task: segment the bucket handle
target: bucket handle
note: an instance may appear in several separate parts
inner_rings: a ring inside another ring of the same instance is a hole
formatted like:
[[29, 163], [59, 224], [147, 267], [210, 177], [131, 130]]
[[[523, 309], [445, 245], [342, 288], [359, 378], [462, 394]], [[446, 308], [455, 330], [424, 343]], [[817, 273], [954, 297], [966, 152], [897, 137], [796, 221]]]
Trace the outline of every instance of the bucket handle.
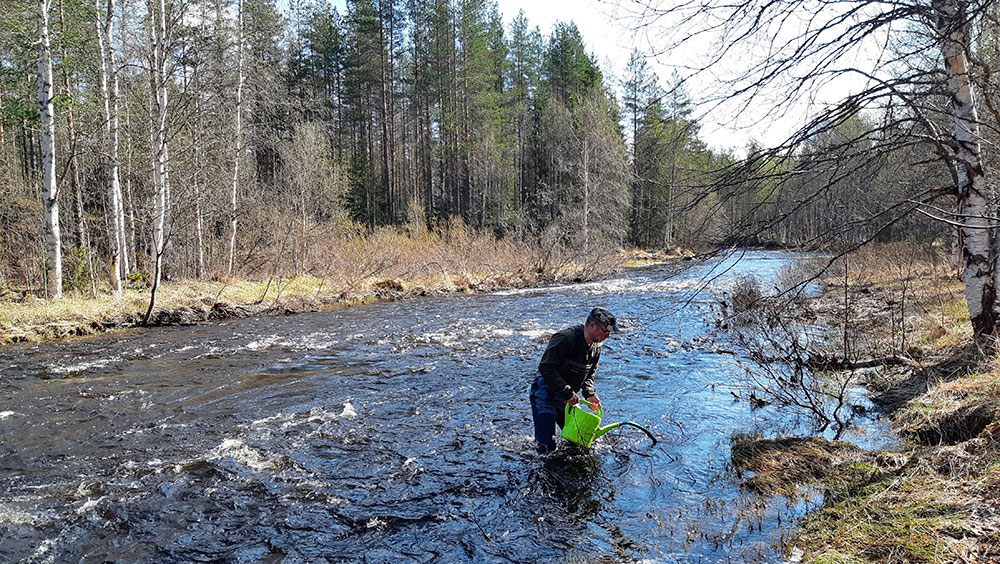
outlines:
[[[576, 406], [581, 406], [581, 410], [583, 405], [590, 409], [591, 412], [596, 413], [600, 419], [603, 415], [603, 409], [599, 406], [595, 409], [593, 405], [585, 400], [581, 399], [577, 404], [573, 404]], [[569, 415], [571, 410], [573, 406], [571, 406], [567, 403], [565, 406], [565, 415]]]

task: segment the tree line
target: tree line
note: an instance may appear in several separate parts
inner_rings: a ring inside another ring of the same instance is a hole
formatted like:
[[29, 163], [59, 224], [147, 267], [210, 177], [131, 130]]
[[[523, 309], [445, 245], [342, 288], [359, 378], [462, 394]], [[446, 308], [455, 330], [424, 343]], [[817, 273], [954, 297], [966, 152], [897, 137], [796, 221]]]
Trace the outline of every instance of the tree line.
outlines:
[[[323, 1], [294, 2], [283, 12], [273, 0], [152, 0], [145, 1], [19, 0], [5, 17], [0, 42], [0, 278], [4, 284], [48, 289], [54, 297], [62, 280], [80, 290], [105, 283], [104, 269], [117, 290], [130, 280], [156, 285], [162, 276], [193, 277], [251, 273], [263, 252], [287, 246], [288, 271], [304, 272], [309, 238], [320, 232], [420, 222], [432, 226], [456, 220], [496, 234], [585, 253], [625, 244], [658, 247], [674, 246], [686, 236], [679, 185], [717, 160], [697, 138], [698, 129], [680, 87], [669, 97], [638, 54], [627, 71], [626, 94], [620, 103], [614, 93], [616, 81], [599, 68], [574, 23], [557, 23], [547, 37], [521, 13], [505, 26], [494, 3], [481, 0], [352, 0], [343, 14]], [[624, 130], [622, 108], [629, 114], [630, 132]], [[52, 270], [65, 261], [65, 273]]]
[[[0, 284], [58, 295], [61, 283], [96, 294], [107, 283], [118, 292], [127, 284], [156, 287], [162, 278], [256, 276], [278, 256], [282, 274], [309, 272], [322, 258], [311, 251], [318, 239], [360, 236], [378, 226], [439, 226], [454, 221], [559, 252], [590, 254], [629, 245], [653, 249], [747, 243], [808, 248], [848, 248], [874, 240], [948, 238], [963, 215], [943, 215], [933, 207], [969, 156], [956, 156], [967, 143], [941, 133], [953, 130], [947, 58], [928, 56], [953, 29], [968, 31], [947, 48], [970, 53], [971, 79], [988, 85], [995, 6], [958, 2], [969, 9], [940, 24], [928, 23], [954, 2], [914, 0], [896, 12], [895, 3], [837, 2], [838, 7], [872, 11], [852, 25], [835, 7], [826, 9], [833, 23], [800, 34], [804, 47], [776, 53], [723, 86], [723, 95], [737, 98], [774, 79], [796, 64], [836, 62], [840, 47], [891, 23], [919, 22], [887, 36], [893, 71], [817, 114], [781, 147], [750, 146], [743, 157], [708, 149], [696, 112], [711, 95], [690, 95], [691, 75], [657, 76], [644, 56], [636, 51], [624, 69], [600, 69], [575, 24], [561, 21], [546, 35], [521, 13], [507, 24], [488, 0], [351, 0], [343, 13], [320, 0], [297, 0], [281, 10], [275, 0], [13, 0], [0, 26]], [[747, 0], [740, 11], [712, 2], [680, 19], [680, 25], [722, 9], [719, 28], [741, 33], [722, 34], [721, 53], [764, 33], [803, 2], [759, 3]], [[856, 31], [831, 42], [817, 36], [837, 25]], [[991, 108], [996, 88], [980, 88], [976, 105]], [[691, 7], [653, 4], [650, 13], [665, 16]], [[789, 99], [805, 90], [809, 74], [788, 92]], [[814, 65], [816, 75], [842, 71]], [[683, 38], [663, 48], [686, 48]]]

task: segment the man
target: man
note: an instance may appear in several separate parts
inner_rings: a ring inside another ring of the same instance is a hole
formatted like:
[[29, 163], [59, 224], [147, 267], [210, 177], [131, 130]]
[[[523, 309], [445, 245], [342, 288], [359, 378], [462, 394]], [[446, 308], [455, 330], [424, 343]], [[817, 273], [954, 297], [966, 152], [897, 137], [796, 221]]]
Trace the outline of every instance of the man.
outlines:
[[580, 401], [577, 392], [596, 409], [602, 405], [594, 387], [596, 369], [600, 358], [601, 344], [612, 333], [620, 333], [615, 316], [605, 308], [597, 307], [590, 312], [585, 324], [563, 329], [552, 336], [539, 364], [537, 376], [531, 386], [530, 398], [537, 448], [540, 453], [550, 452], [557, 447], [554, 438], [556, 425], [563, 426], [565, 405], [576, 405]]

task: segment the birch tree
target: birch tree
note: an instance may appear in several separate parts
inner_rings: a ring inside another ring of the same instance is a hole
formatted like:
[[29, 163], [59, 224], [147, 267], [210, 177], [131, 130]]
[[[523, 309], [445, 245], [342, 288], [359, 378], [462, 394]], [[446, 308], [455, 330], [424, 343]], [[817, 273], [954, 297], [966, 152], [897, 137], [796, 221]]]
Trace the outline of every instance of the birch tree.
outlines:
[[202, 159], [202, 140], [201, 136], [202, 102], [199, 88], [200, 84], [200, 65], [196, 58], [190, 77], [185, 73], [184, 80], [186, 89], [190, 87], [194, 90], [194, 103], [195, 117], [192, 124], [192, 145], [195, 169], [193, 172], [191, 184], [193, 188], [195, 220], [195, 241], [197, 249], [197, 262], [195, 270], [195, 278], [201, 279], [204, 275], [205, 260], [204, 213], [202, 207], [202, 186], [201, 182], [204, 165]]
[[[785, 118], [809, 105], [821, 87], [832, 85], [851, 95], [829, 102], [781, 145], [754, 157], [759, 167], [743, 162], [732, 168], [743, 172], [726, 177], [771, 176], [771, 187], [778, 186], [770, 163], [791, 158], [806, 141], [853, 118], [860, 110], [879, 117], [876, 127], [855, 137], [856, 143], [871, 143], [881, 154], [926, 143], [951, 178], [950, 186], [924, 185], [917, 191], [901, 194], [871, 213], [873, 237], [911, 213], [936, 214], [958, 230], [962, 244], [962, 268], [970, 317], [977, 340], [990, 340], [997, 335], [1000, 309], [996, 294], [1000, 272], [994, 187], [986, 180], [986, 166], [981, 152], [982, 132], [976, 105], [972, 31], [993, 8], [994, 0], [833, 0], [744, 0], [734, 3], [723, 0], [702, 0], [690, 3], [623, 1], [624, 10], [634, 9], [638, 24], [656, 38], [653, 43], [658, 53], [685, 52], [687, 77], [696, 80], [711, 75], [723, 77], [699, 98], [704, 105], [736, 107], [743, 116], [753, 116], [757, 123]], [[955, 197], [951, 213], [931, 204], [945, 194]], [[829, 185], [816, 189], [809, 199], [815, 202]]]
[[49, 298], [58, 299], [62, 297], [62, 263], [58, 197], [59, 193], [56, 174], [55, 124], [53, 97], [53, 74], [49, 30], [49, 12], [51, 5], [50, 0], [36, 0], [39, 46], [38, 69], [37, 77], [39, 106], [42, 132], [41, 145], [43, 174], [42, 193], [45, 210], [47, 261], [47, 290]]
[[[141, 267], [151, 284], [150, 314], [162, 280], [168, 276], [255, 275], [263, 257], [314, 259], [304, 243], [294, 256], [284, 252], [274, 226], [299, 224], [302, 242], [311, 228], [338, 229], [343, 216], [372, 226], [410, 221], [442, 222], [458, 216], [477, 227], [528, 238], [551, 237], [577, 249], [620, 240], [623, 223], [619, 203], [628, 199], [617, 180], [623, 144], [604, 78], [576, 29], [562, 23], [553, 49], [522, 14], [508, 38], [495, 4], [487, 0], [352, 0], [344, 17], [324, 3], [268, 0], [85, 0], [63, 0], [66, 10], [64, 35], [53, 19], [53, 71], [65, 70], [54, 104], [60, 111], [64, 85], [71, 95], [73, 127], [80, 149], [71, 161], [68, 112], [62, 110], [54, 127], [61, 161], [52, 160], [46, 186], [65, 186], [62, 204], [77, 204], [70, 219], [86, 219], [94, 255], [106, 258], [113, 292], [123, 292], [125, 276]], [[34, 0], [8, 0], [9, 17], [0, 18], [0, 268], [0, 279], [15, 287], [43, 287], [49, 260], [38, 211], [25, 202], [38, 195], [43, 174], [40, 114], [34, 81], [38, 53]], [[335, 170], [338, 181], [349, 178], [349, 190], [318, 190], [305, 176], [315, 170]], [[325, 162], [289, 170], [311, 154], [291, 140], [312, 129]], [[308, 192], [336, 197], [321, 214], [302, 206], [261, 206], [292, 201]], [[611, 196], [615, 219], [601, 218]], [[86, 41], [77, 40], [84, 10]], [[82, 198], [66, 199], [75, 183]], [[185, 9], [194, 8], [201, 15], [184, 19]], [[281, 10], [298, 10], [286, 19]], [[293, 268], [311, 268], [300, 260]]]
[[947, 79], [947, 89], [953, 110], [952, 136], [943, 155], [953, 179], [956, 198], [956, 214], [962, 243], [963, 277], [970, 318], [975, 334], [981, 336], [995, 336], [998, 328], [997, 321], [1000, 314], [1000, 304], [997, 300], [997, 290], [1000, 286], [998, 223], [995, 186], [987, 184], [981, 150], [981, 135], [970, 68], [971, 39], [970, 30], [977, 6], [973, 3], [957, 0], [933, 0], [932, 7]]
[[119, 123], [118, 110], [119, 88], [118, 75], [114, 58], [113, 35], [113, 23], [115, 12], [115, 0], [107, 0], [105, 9], [102, 9], [101, 0], [95, 0], [95, 15], [96, 34], [101, 57], [100, 72], [101, 108], [107, 152], [107, 164], [108, 190], [111, 233], [109, 237], [113, 281], [115, 292], [120, 295], [123, 290], [122, 282], [129, 270], [129, 265], [126, 240], [124, 204], [120, 179], [119, 146]]
[[168, 151], [167, 112], [168, 94], [166, 5], [165, 0], [151, 0], [147, 3], [149, 20], [148, 27], [151, 51], [149, 70], [151, 97], [150, 114], [150, 145], [152, 149], [152, 179], [154, 192], [153, 209], [153, 231], [152, 235], [154, 258], [154, 272], [149, 303], [143, 322], [148, 323], [155, 305], [156, 295], [162, 277], [163, 255], [165, 247], [165, 225], [167, 210], [167, 157]]
[[238, 0], [237, 11], [237, 74], [235, 120], [235, 141], [230, 204], [230, 236], [228, 269], [227, 274], [232, 276], [234, 269], [238, 222], [238, 213], [237, 202], [239, 186], [239, 173], [243, 150], [242, 139], [242, 105], [244, 78], [244, 49], [243, 0]]

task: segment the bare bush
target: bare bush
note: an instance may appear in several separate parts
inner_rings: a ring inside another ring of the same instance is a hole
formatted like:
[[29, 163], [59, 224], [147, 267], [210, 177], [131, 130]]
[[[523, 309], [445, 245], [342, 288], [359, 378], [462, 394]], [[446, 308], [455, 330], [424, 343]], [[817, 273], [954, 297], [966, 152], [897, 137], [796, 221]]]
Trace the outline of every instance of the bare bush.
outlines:
[[761, 289], [759, 280], [754, 275], [745, 275], [740, 277], [732, 284], [731, 293], [728, 302], [734, 315], [741, 316], [762, 309], [765, 305], [764, 300], [765, 296]]
[[754, 276], [738, 278], [722, 308], [727, 322], [721, 324], [728, 336], [746, 352], [751, 362], [738, 361], [743, 372], [733, 376], [733, 385], [750, 399], [753, 408], [774, 404], [798, 410], [811, 417], [820, 431], [833, 425], [837, 438], [847, 427], [853, 413], [849, 400], [849, 390], [860, 381], [856, 371], [812, 372], [813, 352], [824, 345], [826, 338], [821, 329], [804, 321], [809, 316], [797, 301], [766, 294]]
[[[954, 290], [945, 283], [955, 271], [944, 246], [892, 243], [864, 248], [850, 254], [834, 257], [819, 257], [799, 262], [779, 273], [778, 292], [769, 296], [751, 276], [736, 281], [723, 307], [727, 335], [746, 350], [753, 362], [746, 363], [736, 385], [767, 402], [800, 408], [814, 417], [821, 429], [834, 425], [839, 435], [853, 414], [849, 391], [869, 379], [865, 369], [905, 364], [921, 354], [920, 343], [970, 329], [950, 321], [956, 314], [948, 313]], [[821, 298], [799, 298], [807, 284], [816, 284], [824, 290]], [[930, 328], [925, 321], [931, 308], [941, 309], [939, 315], [930, 316], [939, 324]], [[818, 316], [823, 324], [813, 322]]]

